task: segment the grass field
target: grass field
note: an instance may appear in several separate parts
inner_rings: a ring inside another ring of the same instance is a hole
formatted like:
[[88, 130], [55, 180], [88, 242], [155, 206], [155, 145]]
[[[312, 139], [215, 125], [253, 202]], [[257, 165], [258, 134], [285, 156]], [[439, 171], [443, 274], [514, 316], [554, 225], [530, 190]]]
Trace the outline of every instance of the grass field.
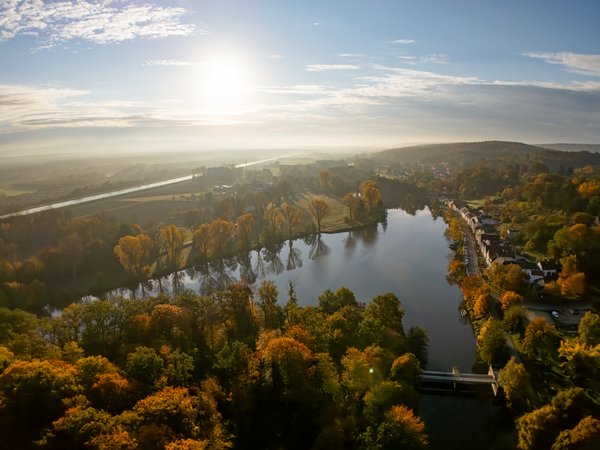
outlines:
[[16, 189], [8, 188], [4, 188], [0, 187], [0, 196], [3, 196], [10, 197], [33, 192], [30, 190]]
[[[172, 185], [126, 195], [73, 206], [68, 208], [74, 216], [80, 217], [103, 213], [113, 216], [122, 221], [139, 224], [143, 226], [154, 224], [165, 224], [174, 223], [173, 217], [178, 213], [202, 206], [203, 202], [199, 201], [204, 194], [189, 182], [185, 182]], [[345, 206], [341, 203], [341, 199], [333, 196], [308, 192], [296, 194], [291, 202], [303, 211], [303, 220], [306, 226], [311, 224], [313, 220], [308, 208], [310, 201], [315, 198], [320, 198], [327, 202], [330, 208], [322, 224], [322, 232], [335, 232], [365, 225], [372, 222], [372, 220], [347, 222], [346, 218], [347, 214]], [[219, 199], [219, 194], [215, 194], [215, 199]], [[181, 222], [176, 224], [182, 226]]]

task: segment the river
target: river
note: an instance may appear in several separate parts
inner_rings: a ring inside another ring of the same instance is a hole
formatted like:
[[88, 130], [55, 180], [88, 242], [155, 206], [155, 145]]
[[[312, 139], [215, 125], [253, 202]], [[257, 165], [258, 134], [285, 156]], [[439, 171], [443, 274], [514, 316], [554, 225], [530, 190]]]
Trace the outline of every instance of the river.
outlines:
[[[174, 282], [179, 289], [186, 288], [205, 294], [240, 279], [259, 282], [262, 278], [274, 281], [278, 287], [280, 302], [285, 303], [289, 281], [294, 284], [300, 305], [315, 305], [319, 294], [326, 289], [334, 290], [344, 285], [354, 292], [358, 300], [367, 302], [379, 293], [392, 292], [398, 296], [405, 311], [404, 327], [419, 326], [425, 330], [429, 338], [429, 355], [428, 370], [450, 371], [454, 366], [465, 372], [472, 372], [476, 361], [476, 342], [469, 322], [460, 316], [459, 307], [462, 296], [457, 286], [449, 284], [446, 278], [447, 266], [452, 254], [444, 234], [446, 225], [441, 218], [434, 219], [427, 208], [411, 215], [402, 210], [388, 210], [387, 222], [355, 231], [322, 235], [320, 239], [287, 241], [280, 249], [254, 251], [243, 257], [210, 265], [210, 270], [188, 270], [180, 272], [177, 277], [167, 277], [161, 281], [162, 288], [172, 289]], [[491, 392], [479, 398], [422, 395], [420, 413], [426, 421], [433, 449], [455, 449], [509, 448], [497, 437], [503, 434], [505, 439], [510, 426], [500, 423], [504, 415], [500, 408], [492, 403]], [[153, 282], [149, 290], [157, 292], [159, 283]], [[114, 294], [124, 294], [125, 289]]]

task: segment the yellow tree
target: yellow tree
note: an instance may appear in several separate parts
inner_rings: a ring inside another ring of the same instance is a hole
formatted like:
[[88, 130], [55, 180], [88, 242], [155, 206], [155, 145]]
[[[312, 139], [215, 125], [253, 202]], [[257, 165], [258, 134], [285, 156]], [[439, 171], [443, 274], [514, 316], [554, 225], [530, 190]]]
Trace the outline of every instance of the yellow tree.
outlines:
[[359, 214], [360, 210], [363, 205], [363, 203], [360, 197], [353, 193], [348, 193], [344, 196], [343, 201], [344, 205], [348, 208], [348, 216], [349, 220], [354, 220]]
[[138, 280], [149, 277], [151, 270], [151, 259], [154, 242], [147, 234], [143, 233], [136, 236], [125, 236], [120, 239], [114, 248], [114, 252], [120, 263], [131, 276]]
[[229, 248], [233, 238], [235, 226], [232, 222], [222, 219], [218, 219], [210, 224], [210, 238], [214, 255], [220, 258], [224, 257]]
[[249, 249], [251, 244], [253, 231], [254, 233], [255, 221], [253, 215], [249, 213], [244, 213], [237, 218], [236, 225], [237, 234], [239, 238], [242, 251], [245, 251]]
[[508, 290], [504, 292], [500, 297], [500, 302], [503, 310], [507, 310], [512, 306], [522, 304], [524, 300], [521, 295], [513, 291]]
[[489, 311], [489, 295], [483, 294], [478, 296], [473, 307], [473, 311], [474, 315], [478, 318], [483, 317], [487, 315]]
[[164, 241], [166, 253], [166, 258], [167, 264], [170, 269], [179, 269], [183, 263], [182, 256], [185, 234], [183, 230], [174, 225], [168, 225], [160, 229], [160, 235]]
[[288, 204], [283, 205], [283, 215], [285, 219], [287, 225], [288, 231], [288, 238], [292, 238], [294, 228], [301, 224], [302, 220], [302, 211], [298, 208]]
[[579, 271], [576, 256], [571, 255], [562, 259], [561, 258], [562, 269], [558, 279], [556, 282], [560, 289], [562, 295], [567, 296], [573, 296], [577, 297], [581, 295], [585, 292], [585, 274]]
[[321, 228], [322, 222], [327, 215], [329, 214], [330, 210], [329, 204], [320, 198], [314, 198], [309, 202], [308, 207], [309, 211], [313, 218], [317, 227], [317, 233], [321, 233]]
[[200, 254], [204, 261], [208, 260], [210, 256], [211, 248], [211, 224], [203, 223], [195, 230], [194, 235], [194, 245]]
[[283, 219], [281, 212], [273, 205], [269, 205], [265, 210], [265, 218], [269, 227], [273, 231], [277, 231], [280, 229]]
[[367, 180], [361, 184], [360, 189], [361, 194], [367, 207], [369, 213], [371, 213], [374, 207], [380, 202], [381, 198], [381, 194], [379, 189], [373, 181]]

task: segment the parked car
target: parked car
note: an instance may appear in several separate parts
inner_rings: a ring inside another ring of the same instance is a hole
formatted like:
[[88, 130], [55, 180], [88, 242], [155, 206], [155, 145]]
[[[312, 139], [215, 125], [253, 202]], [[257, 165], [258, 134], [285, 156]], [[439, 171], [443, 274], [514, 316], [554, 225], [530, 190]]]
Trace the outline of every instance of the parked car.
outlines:
[[559, 318], [560, 314], [558, 311], [554, 310], [550, 312], [554, 318]]

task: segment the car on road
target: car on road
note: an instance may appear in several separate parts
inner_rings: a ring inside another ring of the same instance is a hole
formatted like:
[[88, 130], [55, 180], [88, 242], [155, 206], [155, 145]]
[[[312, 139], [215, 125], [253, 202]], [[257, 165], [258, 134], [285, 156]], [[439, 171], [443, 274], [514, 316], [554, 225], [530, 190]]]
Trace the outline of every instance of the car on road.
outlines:
[[551, 314], [554, 318], [558, 319], [560, 315], [559, 311], [553, 310], [552, 312], [551, 310]]

